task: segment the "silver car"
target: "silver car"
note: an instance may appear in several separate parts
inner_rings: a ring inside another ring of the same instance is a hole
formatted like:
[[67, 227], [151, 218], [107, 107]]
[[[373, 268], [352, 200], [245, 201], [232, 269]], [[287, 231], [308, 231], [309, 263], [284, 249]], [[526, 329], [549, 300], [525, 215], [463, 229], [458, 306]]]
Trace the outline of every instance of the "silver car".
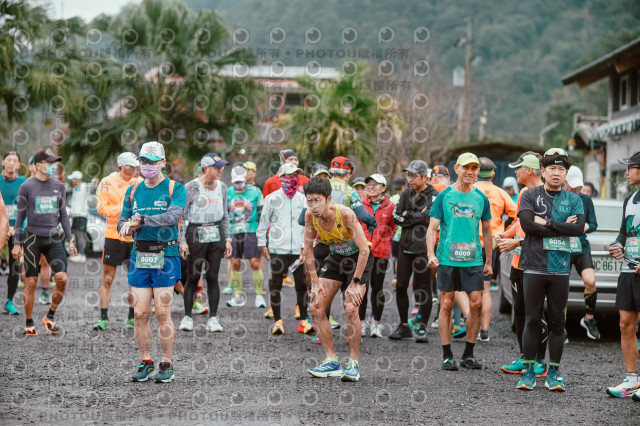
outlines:
[[[623, 265], [622, 261], [616, 260], [610, 256], [608, 250], [609, 246], [617, 237], [620, 227], [622, 216], [622, 209], [623, 201], [593, 198], [598, 226], [596, 231], [587, 235], [591, 248], [592, 258], [596, 276], [596, 286], [598, 293], [596, 309], [596, 315], [600, 313], [618, 313], [615, 303], [617, 284], [617, 279]], [[512, 256], [512, 252], [500, 254], [500, 271], [497, 278], [499, 286], [499, 313], [510, 314], [513, 322], [513, 300], [510, 276]], [[568, 312], [584, 314], [584, 283], [573, 267], [570, 277], [570, 290], [568, 302]]]

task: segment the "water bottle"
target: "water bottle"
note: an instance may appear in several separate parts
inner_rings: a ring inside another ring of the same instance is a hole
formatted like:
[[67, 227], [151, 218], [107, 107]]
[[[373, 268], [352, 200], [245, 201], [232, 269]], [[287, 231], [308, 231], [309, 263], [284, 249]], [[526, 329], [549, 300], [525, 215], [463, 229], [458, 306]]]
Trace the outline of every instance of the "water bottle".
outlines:
[[299, 257], [294, 263], [290, 265], [288, 269], [289, 273], [293, 274], [295, 270], [299, 267], [301, 263]]

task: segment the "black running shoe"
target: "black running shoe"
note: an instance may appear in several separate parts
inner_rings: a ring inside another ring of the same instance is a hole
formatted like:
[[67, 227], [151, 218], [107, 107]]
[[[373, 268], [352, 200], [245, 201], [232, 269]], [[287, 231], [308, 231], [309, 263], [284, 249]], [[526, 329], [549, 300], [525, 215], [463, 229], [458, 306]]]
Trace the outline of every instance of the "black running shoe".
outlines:
[[442, 370], [452, 371], [458, 371], [458, 367], [454, 359], [450, 358], [447, 358], [443, 360]]
[[153, 378], [153, 372], [155, 371], [154, 362], [143, 361], [138, 367], [138, 371], [132, 376], [132, 381], [137, 382], [145, 382], [152, 378]]
[[155, 376], [155, 382], [158, 383], [162, 382], [163, 383], [167, 383], [171, 382], [174, 378], [174, 369], [172, 364], [167, 362], [161, 362], [159, 365], [159, 372]]
[[396, 329], [389, 337], [389, 339], [394, 340], [409, 339], [413, 338], [413, 335], [411, 330], [408, 325], [400, 324]]
[[481, 369], [482, 365], [476, 361], [474, 357], [470, 357], [461, 360], [461, 366], [468, 369]]
[[585, 317], [583, 317], [580, 322], [581, 327], [585, 329], [588, 337], [591, 339], [596, 340], [600, 339], [600, 333], [596, 325], [596, 322], [594, 318], [588, 319]]

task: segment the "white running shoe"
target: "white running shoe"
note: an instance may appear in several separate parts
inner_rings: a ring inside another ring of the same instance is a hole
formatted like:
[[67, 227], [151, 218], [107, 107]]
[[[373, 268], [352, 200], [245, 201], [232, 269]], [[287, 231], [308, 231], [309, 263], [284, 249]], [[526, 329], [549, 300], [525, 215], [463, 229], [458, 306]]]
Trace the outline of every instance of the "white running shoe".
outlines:
[[180, 324], [179, 329], [185, 331], [193, 331], [193, 319], [189, 316], [185, 316], [182, 320]]
[[246, 305], [246, 300], [242, 295], [239, 295], [235, 296], [226, 302], [226, 305], [230, 307], [242, 307]]
[[258, 308], [266, 308], [266, 302], [263, 295], [256, 295], [255, 302], [255, 307]]
[[438, 329], [439, 327], [438, 322], [438, 318], [437, 318], [432, 322], [430, 327], [434, 329]]
[[223, 328], [220, 324], [217, 317], [210, 317], [207, 323], [206, 329], [210, 332], [222, 332]]
[[611, 396], [621, 398], [630, 397], [636, 391], [640, 389], [640, 381], [637, 377], [635, 381], [628, 377], [623, 380], [623, 382], [617, 386], [613, 387], [609, 387], [606, 389], [606, 393]]
[[362, 337], [365, 337], [367, 334], [367, 324], [365, 323], [361, 323], [361, 333]]
[[381, 338], [382, 336], [381, 329], [381, 325], [379, 324], [375, 324], [375, 323], [371, 325], [370, 332], [370, 337], [375, 338]]

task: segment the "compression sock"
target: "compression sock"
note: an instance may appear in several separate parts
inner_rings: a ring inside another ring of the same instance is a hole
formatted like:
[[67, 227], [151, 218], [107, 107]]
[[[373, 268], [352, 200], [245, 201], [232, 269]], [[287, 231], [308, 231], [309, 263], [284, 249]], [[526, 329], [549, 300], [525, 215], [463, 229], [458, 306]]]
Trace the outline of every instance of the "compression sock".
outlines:
[[473, 353], [475, 343], [474, 343], [467, 341], [466, 340], [465, 349], [463, 353], [462, 358], [462, 359], [471, 358], [474, 356]]
[[242, 290], [242, 275], [240, 271], [232, 271], [231, 274], [231, 282], [233, 289], [234, 293], [236, 296], [241, 294]]
[[593, 292], [594, 293], [589, 293], [585, 291], [584, 293], [585, 309], [586, 314], [591, 315], [595, 315], [595, 311], [597, 298], [597, 291]]
[[262, 269], [257, 269], [259, 270], [253, 270], [253, 278], [256, 294], [257, 295], [262, 295], [264, 294], [263, 283], [264, 277]]
[[46, 316], [47, 316], [48, 319], [52, 321], [54, 320], [55, 311], [54, 311], [50, 309], [49, 310]]
[[133, 319], [134, 317], [134, 308], [129, 308], [128, 317], [126, 318], [130, 319]]
[[442, 345], [443, 353], [443, 358], [446, 359], [451, 359], [453, 358], [453, 354], [451, 349], [451, 345], [449, 344], [445, 345]]
[[100, 310], [101, 312], [101, 319], [108, 319], [108, 308], [104, 309], [101, 308]]

